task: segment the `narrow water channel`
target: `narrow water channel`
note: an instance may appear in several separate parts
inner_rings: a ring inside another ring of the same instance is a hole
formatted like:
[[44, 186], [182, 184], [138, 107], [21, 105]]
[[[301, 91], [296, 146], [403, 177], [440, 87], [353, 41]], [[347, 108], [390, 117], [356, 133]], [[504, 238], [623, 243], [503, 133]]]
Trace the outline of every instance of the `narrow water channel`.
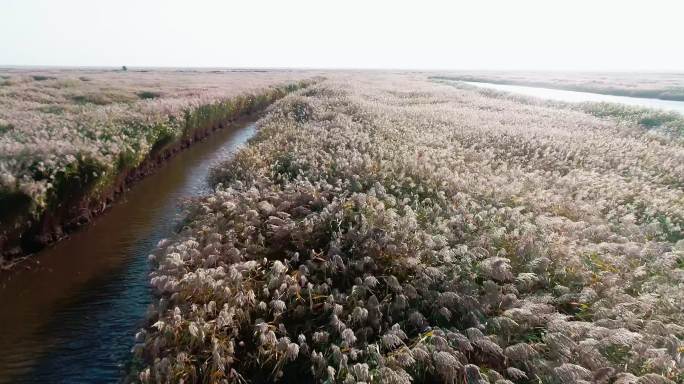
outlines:
[[546, 99], [567, 102], [602, 102], [615, 103], [677, 112], [684, 115], [684, 102], [680, 101], [666, 100], [651, 98], [643, 98], [611, 95], [574, 91], [562, 90], [546, 88], [481, 82], [468, 82], [464, 81], [463, 83], [479, 87]]
[[152, 298], [148, 283], [148, 254], [160, 240], [173, 232], [179, 220], [179, 206], [185, 198], [208, 193], [207, 175], [212, 165], [230, 158], [237, 148], [255, 134], [255, 123], [241, 123], [216, 132], [206, 140], [195, 144], [173, 158], [155, 173], [136, 184], [106, 213], [84, 229], [75, 233], [71, 237], [36, 255], [13, 271], [0, 276], [0, 383], [109, 383], [118, 381], [133, 344], [133, 336], [142, 323]]

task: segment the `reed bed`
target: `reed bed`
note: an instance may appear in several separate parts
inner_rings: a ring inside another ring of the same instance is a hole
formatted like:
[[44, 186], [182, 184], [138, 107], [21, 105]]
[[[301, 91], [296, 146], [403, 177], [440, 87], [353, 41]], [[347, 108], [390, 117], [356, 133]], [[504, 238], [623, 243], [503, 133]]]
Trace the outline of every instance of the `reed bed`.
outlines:
[[184, 230], [160, 244], [151, 256], [151, 284], [159, 300], [150, 313], [150, 324], [136, 335], [133, 381], [164, 382], [486, 383], [675, 383], [684, 381], [684, 192], [679, 186], [684, 178], [684, 147], [652, 136], [643, 127], [565, 109], [504, 99], [407, 76], [360, 75], [330, 79], [278, 101], [260, 122], [257, 137], [230, 162], [216, 168], [211, 177], [216, 192], [189, 205]]
[[306, 84], [301, 80], [312, 76], [303, 72], [269, 71], [180, 71], [164, 70], [146, 71], [82, 70], [15, 70], [1, 71], [0, 94], [0, 254], [10, 255], [30, 251], [63, 235], [63, 225], [89, 220], [90, 214], [111, 199], [112, 189], [120, 189], [138, 168], [155, 156], [166, 157], [179, 146], [183, 146], [238, 117], [260, 110], [276, 99]]

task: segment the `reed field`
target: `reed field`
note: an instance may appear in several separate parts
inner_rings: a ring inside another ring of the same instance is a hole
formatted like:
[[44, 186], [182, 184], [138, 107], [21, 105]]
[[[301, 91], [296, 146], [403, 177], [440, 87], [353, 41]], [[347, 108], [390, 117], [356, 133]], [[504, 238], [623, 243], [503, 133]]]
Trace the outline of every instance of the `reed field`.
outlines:
[[301, 82], [313, 76], [302, 71], [182, 70], [29, 69], [0, 69], [0, 256], [30, 252], [63, 236], [66, 228], [87, 221], [109, 201], [114, 191], [126, 187], [126, 180], [135, 179], [145, 163], [158, 162], [180, 148], [243, 115], [261, 110], [272, 101], [306, 84]]
[[0, 384], [86, 383], [121, 384], [684, 384], [684, 50], [682, 46], [683, 1], [430, 1], [412, 2], [380, 1], [310, 2], [198, 0], [119, 1], [0, 1], [0, 123]]
[[[129, 380], [147, 383], [183, 382], [460, 383], [683, 383], [684, 371], [684, 144], [674, 135], [660, 134], [642, 120], [488, 92], [431, 81], [427, 74], [329, 73], [326, 79], [278, 100], [259, 122], [257, 135], [229, 162], [215, 167], [210, 178], [215, 192], [188, 203], [182, 231], [159, 243], [151, 256], [150, 283], [157, 298], [146, 327], [137, 334]], [[153, 99], [139, 106], [158, 106]]]

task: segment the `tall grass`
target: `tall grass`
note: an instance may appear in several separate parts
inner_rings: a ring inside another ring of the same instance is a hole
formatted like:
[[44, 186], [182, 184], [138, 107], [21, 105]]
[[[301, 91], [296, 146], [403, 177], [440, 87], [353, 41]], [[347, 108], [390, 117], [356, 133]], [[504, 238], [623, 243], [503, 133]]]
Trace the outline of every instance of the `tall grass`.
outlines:
[[[32, 239], [27, 230], [42, 232], [60, 231], [64, 221], [74, 220], [73, 214], [67, 211], [77, 205], [83, 208], [106, 199], [121, 182], [121, 178], [147, 160], [183, 142], [190, 142], [207, 135], [211, 130], [236, 118], [262, 109], [270, 102], [307, 83], [299, 81], [269, 87], [269, 82], [278, 81], [278, 73], [259, 78], [232, 76], [229, 82], [217, 78], [218, 85], [235, 85], [234, 89], [208, 91], [196, 90], [187, 85], [165, 93], [163, 97], [134, 102], [106, 101], [101, 107], [98, 102], [73, 100], [71, 87], [63, 88], [64, 79], [42, 76], [40, 80], [22, 77], [17, 86], [0, 92], [0, 99], [9, 102], [0, 109], [0, 226], [0, 253], [19, 252], [19, 237], [26, 245], [37, 246], [51, 239]], [[127, 90], [125, 82], [118, 84], [106, 74], [98, 82], [91, 80], [79, 91], [102, 97], [115, 94], [124, 95], [131, 94], [136, 101], [135, 88]], [[48, 214], [58, 216], [51, 219], [55, 228], [37, 228]], [[175, 84], [187, 75], [170, 73], [165, 75]], [[88, 90], [94, 87], [102, 87], [104, 82], [110, 90], [101, 94]], [[280, 78], [285, 79], [298, 75], [284, 74]], [[199, 78], [206, 82], [208, 76], [199, 74]], [[16, 201], [24, 202], [18, 208], [14, 206]], [[98, 78], [95, 73], [89, 75], [94, 79]], [[121, 76], [136, 75], [128, 73]]]
[[599, 117], [607, 117], [635, 123], [647, 130], [655, 130], [662, 133], [676, 137], [684, 137], [684, 115], [675, 112], [671, 112], [609, 103], [581, 103], [578, 108], [583, 111]]
[[282, 99], [259, 124], [258, 136], [231, 161], [216, 168], [211, 176], [216, 192], [188, 206], [186, 226], [179, 234], [161, 242], [152, 255], [151, 283], [158, 298], [148, 325], [136, 336], [134, 380], [145, 382], [255, 382], [398, 383], [581, 383], [598, 382], [671, 383], [684, 381], [684, 262], [684, 191], [671, 182], [684, 176], [684, 150], [680, 144], [645, 135], [640, 127], [575, 111], [500, 98], [401, 76], [381, 76], [376, 74], [332, 79]]

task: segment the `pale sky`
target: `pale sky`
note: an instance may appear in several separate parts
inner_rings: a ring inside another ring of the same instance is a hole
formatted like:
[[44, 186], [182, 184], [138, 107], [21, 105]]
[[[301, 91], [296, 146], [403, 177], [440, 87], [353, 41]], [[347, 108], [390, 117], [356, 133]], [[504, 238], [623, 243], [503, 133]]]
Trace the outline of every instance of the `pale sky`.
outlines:
[[439, 1], [367, 1], [201, 0], [0, 0], [0, 65], [120, 66], [265, 67], [348, 68], [616, 70], [667, 70], [684, 71], [684, 2], [676, 0], [613, 1], [609, 0], [535, 1], [531, 0]]

